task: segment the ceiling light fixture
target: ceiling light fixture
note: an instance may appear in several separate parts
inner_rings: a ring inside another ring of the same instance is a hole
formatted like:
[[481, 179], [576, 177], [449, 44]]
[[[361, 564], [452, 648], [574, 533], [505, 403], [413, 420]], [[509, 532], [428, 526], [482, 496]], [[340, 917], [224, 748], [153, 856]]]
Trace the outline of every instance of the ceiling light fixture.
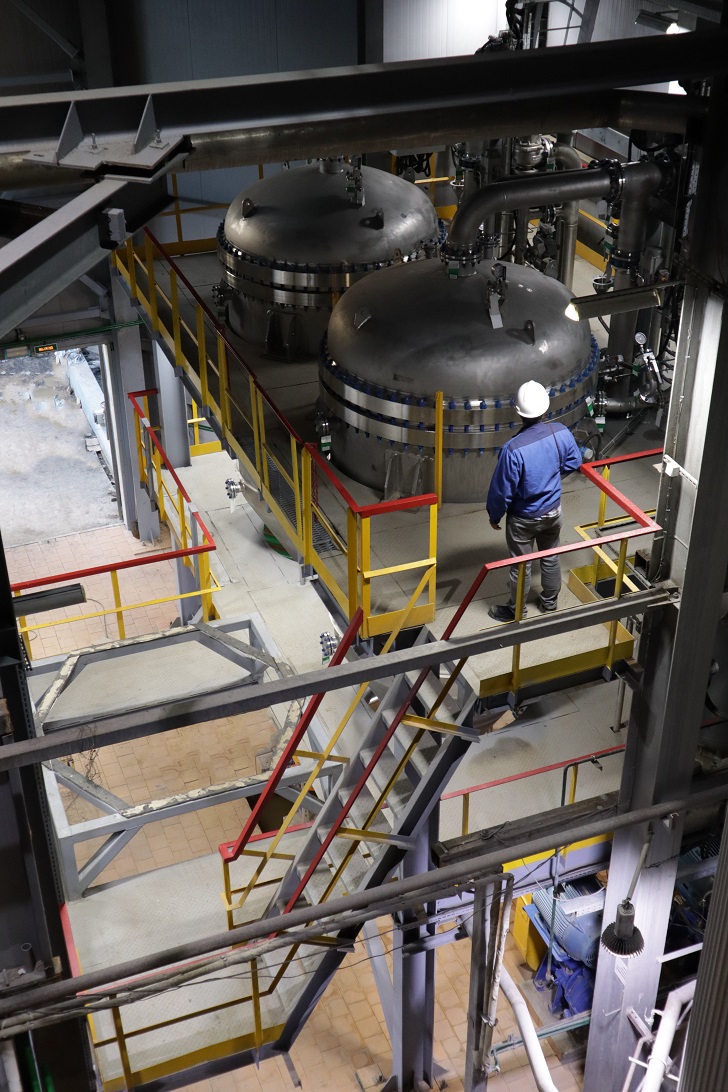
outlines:
[[635, 24], [658, 31], [669, 33], [676, 33], [679, 29], [677, 22], [678, 14], [678, 9], [670, 9], [660, 12], [652, 12], [642, 9], [638, 13], [635, 19]]

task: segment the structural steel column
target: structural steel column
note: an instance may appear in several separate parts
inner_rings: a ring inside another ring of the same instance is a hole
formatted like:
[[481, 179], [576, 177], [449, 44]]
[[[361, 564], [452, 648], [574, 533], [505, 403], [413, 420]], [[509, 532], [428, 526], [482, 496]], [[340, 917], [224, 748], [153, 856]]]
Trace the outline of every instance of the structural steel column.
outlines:
[[[143, 541], [151, 542], [159, 538], [160, 531], [158, 515], [144, 489], [140, 486], [137, 462], [134, 412], [127, 396], [130, 391], [147, 389], [139, 326], [132, 325], [116, 331], [110, 357], [109, 376], [112, 396], [113, 430], [117, 447], [117, 464], [120, 478], [119, 485], [125, 525]], [[112, 297], [115, 322], [133, 322], [137, 316], [117, 276], [112, 273]]]
[[728, 833], [724, 830], [710, 905], [707, 925], [690, 1021], [679, 1086], [680, 1092], [705, 1092], [708, 1088], [717, 1092], [725, 1087], [728, 1076], [728, 943]]
[[[419, 925], [411, 911], [402, 913], [400, 922], [395, 926], [393, 950], [392, 1075], [384, 1088], [384, 1092], [406, 1092], [417, 1089], [421, 1081], [429, 1087], [432, 1083], [435, 985], [435, 948], [426, 945], [428, 937], [434, 934], [434, 927]], [[426, 873], [431, 868], [431, 843], [438, 838], [439, 822], [439, 807], [435, 807], [417, 836], [416, 847], [408, 851], [401, 865], [402, 878]], [[415, 950], [406, 950], [411, 945]]]
[[156, 385], [159, 392], [158, 403], [162, 429], [161, 440], [171, 465], [176, 468], [190, 465], [190, 456], [187, 419], [188, 415], [183, 382], [175, 373], [174, 367], [156, 342], [153, 345], [154, 363], [157, 380]]
[[[59, 911], [62, 896], [54, 849], [50, 841], [50, 825], [39, 766], [32, 767], [0, 774], [0, 971], [24, 966], [22, 944], [31, 944], [33, 958], [51, 969], [54, 956], [59, 959], [64, 975], [70, 975]], [[30, 739], [35, 733], [34, 719], [22, 659], [5, 558], [0, 540], [0, 744]], [[39, 1062], [51, 1078], [56, 1092], [80, 1092], [97, 1089], [92, 1072], [85, 1020], [73, 1020], [33, 1033], [33, 1048]]]
[[[666, 532], [653, 548], [652, 580], [673, 579], [680, 589], [680, 604], [663, 608], [646, 618], [639, 653], [645, 669], [643, 685], [633, 700], [619, 807], [626, 810], [686, 796], [690, 786], [728, 558], [728, 434], [725, 423], [728, 400], [728, 316], [724, 299], [709, 286], [721, 276], [719, 223], [728, 173], [720, 120], [726, 97], [720, 82], [713, 88], [690, 234], [690, 256], [665, 449], [683, 470], [673, 477], [661, 479], [657, 519]], [[654, 1008], [673, 889], [682, 829], [682, 815], [654, 823], [654, 839], [634, 897], [637, 924], [645, 939], [645, 950], [638, 958], [622, 961], [602, 951], [598, 964], [584, 1086], [585, 1092], [620, 1092], [637, 1038], [626, 1016], [632, 1008], [644, 1020]], [[647, 829], [643, 827], [614, 836], [604, 921], [613, 921], [617, 905], [626, 894]]]

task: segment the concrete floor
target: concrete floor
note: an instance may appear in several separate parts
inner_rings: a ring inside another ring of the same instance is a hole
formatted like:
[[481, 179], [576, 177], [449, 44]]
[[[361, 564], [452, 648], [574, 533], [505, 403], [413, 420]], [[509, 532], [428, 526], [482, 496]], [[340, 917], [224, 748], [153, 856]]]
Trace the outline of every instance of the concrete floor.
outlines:
[[0, 361], [0, 477], [3, 483], [0, 531], [5, 548], [101, 527], [120, 524], [117, 508], [110, 482], [95, 453], [86, 451], [84, 437], [91, 432], [85, 417], [68, 388], [67, 377], [54, 352], [40, 357], [34, 356]]

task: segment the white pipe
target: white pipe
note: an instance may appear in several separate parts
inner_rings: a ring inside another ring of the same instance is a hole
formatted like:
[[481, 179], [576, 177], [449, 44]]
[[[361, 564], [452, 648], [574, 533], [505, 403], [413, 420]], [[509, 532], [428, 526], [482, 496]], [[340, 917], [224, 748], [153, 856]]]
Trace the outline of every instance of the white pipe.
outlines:
[[642, 1086], [642, 1092], [660, 1092], [669, 1061], [669, 1057], [675, 1033], [683, 1006], [693, 999], [696, 984], [694, 980], [670, 992], [665, 1005]]
[[500, 985], [513, 1011], [536, 1083], [539, 1092], [558, 1092], [557, 1087], [554, 1083], [526, 1003], [504, 964], [501, 969]]
[[8, 1092], [23, 1092], [21, 1080], [13, 1044], [8, 1041], [0, 1043], [0, 1078], [4, 1078]]

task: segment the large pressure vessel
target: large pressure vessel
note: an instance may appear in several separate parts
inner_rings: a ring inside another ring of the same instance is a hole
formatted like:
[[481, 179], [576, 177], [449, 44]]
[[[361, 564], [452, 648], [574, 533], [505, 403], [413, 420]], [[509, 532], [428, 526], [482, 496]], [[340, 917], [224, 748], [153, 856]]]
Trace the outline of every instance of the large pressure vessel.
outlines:
[[461, 503], [484, 499], [500, 448], [523, 425], [515, 410], [515, 392], [523, 382], [533, 379], [543, 383], [551, 395], [549, 417], [570, 427], [587, 413], [586, 399], [596, 387], [598, 351], [586, 321], [573, 321], [564, 314], [572, 294], [559, 282], [525, 266], [483, 262], [464, 275], [451, 277], [452, 270], [435, 261], [385, 269], [351, 288], [335, 307], [319, 369], [321, 399], [332, 428], [332, 457], [335, 464], [353, 478], [390, 496], [432, 489], [434, 478], [436, 391], [444, 393], [443, 460], [443, 500]]
[[334, 304], [351, 285], [372, 271], [436, 253], [439, 223], [433, 206], [421, 188], [399, 177], [374, 168], [353, 166], [341, 159], [325, 159], [297, 168], [280, 171], [246, 188], [234, 199], [218, 232], [218, 254], [223, 267], [223, 282], [229, 290], [228, 318], [233, 329], [269, 355], [289, 360], [316, 356]]

